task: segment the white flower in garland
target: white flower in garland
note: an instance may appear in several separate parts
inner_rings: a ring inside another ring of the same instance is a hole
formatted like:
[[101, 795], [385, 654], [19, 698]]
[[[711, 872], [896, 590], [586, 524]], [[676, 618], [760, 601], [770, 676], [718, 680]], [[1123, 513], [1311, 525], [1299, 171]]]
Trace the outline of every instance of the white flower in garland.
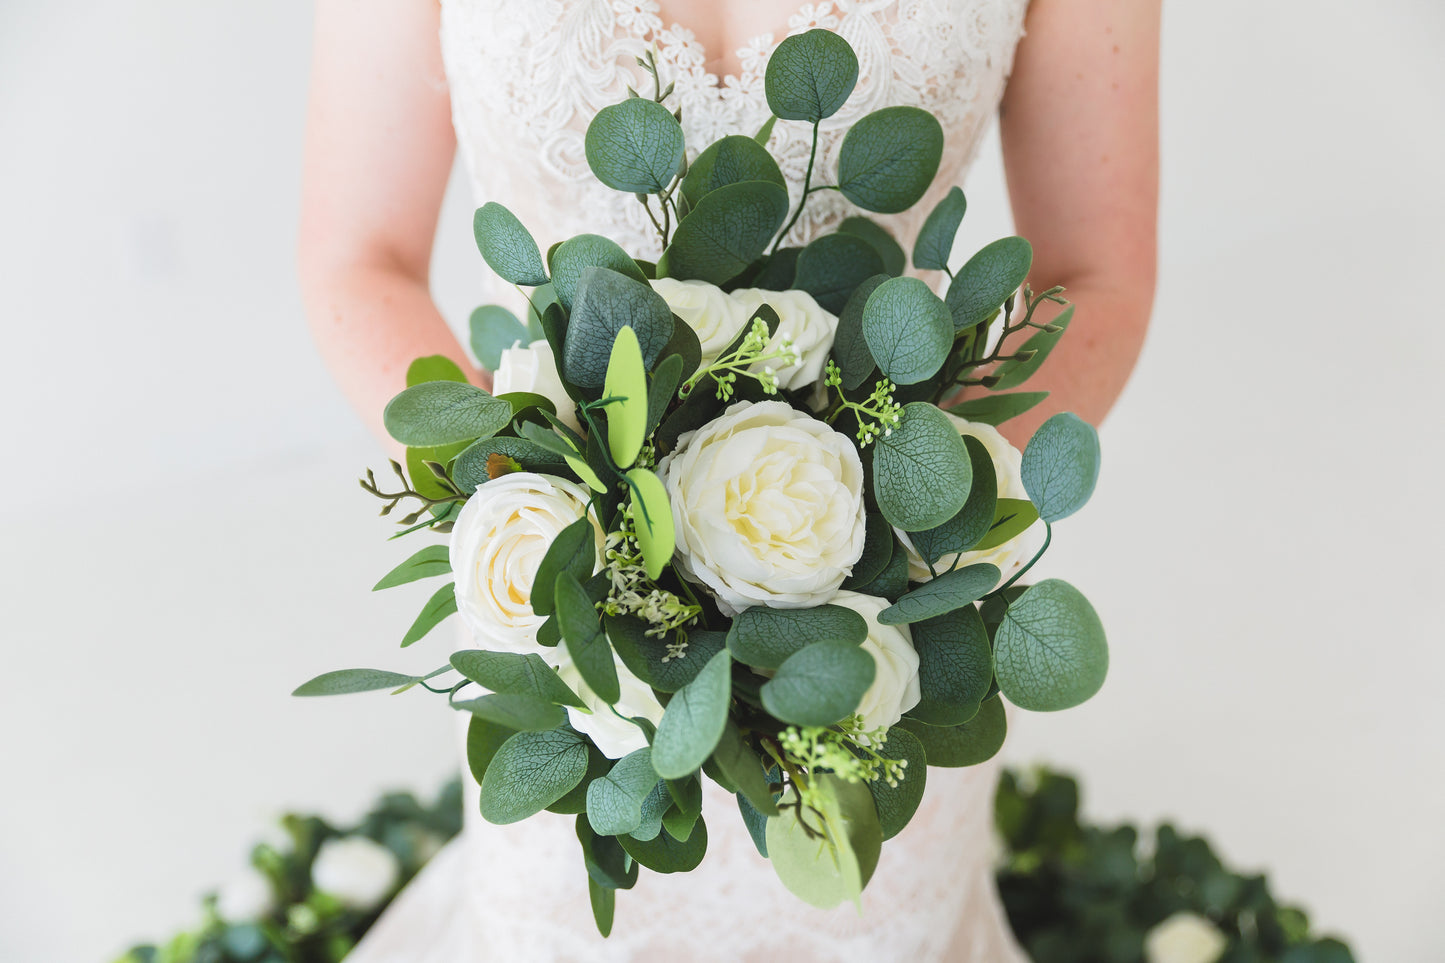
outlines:
[[389, 849], [363, 836], [357, 835], [327, 840], [319, 849], [311, 869], [312, 880], [317, 889], [336, 897], [343, 905], [360, 910], [371, 910], [386, 897], [396, 884], [400, 871], [398, 861]]
[[886, 625], [878, 622], [878, 615], [891, 604], [887, 599], [840, 590], [829, 603], [850, 609], [863, 617], [868, 627], [868, 636], [860, 647], [874, 658], [875, 679], [861, 699], [855, 714], [861, 717], [860, 731], [869, 731], [890, 727], [899, 721], [903, 713], [917, 705], [922, 695], [918, 676], [919, 658], [913, 646], [908, 624]]
[[275, 897], [270, 880], [257, 867], [249, 866], [241, 874], [228, 881], [216, 892], [216, 912], [224, 920], [230, 923], [243, 923], [262, 919], [275, 908]]
[[609, 758], [616, 759], [649, 745], [643, 731], [628, 719], [641, 716], [656, 726], [665, 711], [650, 686], [638, 678], [619, 660], [614, 659], [620, 685], [621, 696], [615, 706], [610, 706], [588, 687], [567, 654], [564, 641], [557, 647], [556, 653], [548, 658], [563, 681], [576, 692], [585, 705], [585, 709], [567, 707], [569, 721], [573, 728], [590, 738], [600, 751]]
[[764, 351], [769, 353], [778, 349], [785, 340], [800, 359], [794, 364], [779, 369], [776, 374], [779, 388], [796, 391], [808, 387], [819, 381], [837, 330], [838, 318], [823, 308], [806, 292], [800, 290], [776, 291], [757, 289], [737, 289], [730, 296], [743, 305], [749, 320], [760, 305], [767, 303], [779, 315], [779, 327]]
[[1159, 923], [1146, 934], [1144, 947], [1146, 963], [1216, 963], [1227, 948], [1228, 940], [1214, 924], [1197, 914], [1180, 911]]
[[714, 285], [703, 281], [660, 278], [651, 282], [652, 287], [668, 304], [673, 313], [687, 323], [697, 335], [700, 343], [702, 364], [706, 366], [717, 359], [742, 331], [750, 319], [747, 306]]

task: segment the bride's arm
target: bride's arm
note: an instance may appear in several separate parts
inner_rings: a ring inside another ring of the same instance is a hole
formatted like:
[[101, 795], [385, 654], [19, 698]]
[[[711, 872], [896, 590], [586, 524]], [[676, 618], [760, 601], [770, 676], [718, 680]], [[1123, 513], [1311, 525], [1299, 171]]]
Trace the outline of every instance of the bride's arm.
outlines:
[[1007, 178], [1018, 233], [1032, 241], [1035, 255], [1030, 282], [1037, 288], [1061, 283], [1077, 306], [1068, 332], [1027, 389], [1053, 392], [1043, 404], [1002, 427], [1019, 444], [1050, 414], [1069, 409], [1094, 424], [1102, 420], [1118, 397], [1136, 361], [1149, 320], [1155, 287], [1158, 174], [1158, 120], [1159, 0], [1033, 0], [1001, 110], [1001, 135]]
[[310, 328], [326, 363], [355, 409], [378, 436], [385, 438], [380, 419], [385, 403], [405, 386], [406, 366], [419, 355], [445, 354], [461, 365], [475, 383], [485, 383], [437, 310], [429, 291], [429, 264], [437, 219], [455, 150], [448, 95], [439, 50], [437, 4], [426, 0], [317, 0], [314, 61], [307, 122], [299, 252], [300, 279]]

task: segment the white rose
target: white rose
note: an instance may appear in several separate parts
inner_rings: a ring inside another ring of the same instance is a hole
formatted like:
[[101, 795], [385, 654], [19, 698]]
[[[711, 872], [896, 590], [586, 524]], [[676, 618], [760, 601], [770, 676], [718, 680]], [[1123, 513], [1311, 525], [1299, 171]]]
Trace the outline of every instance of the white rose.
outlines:
[[[946, 412], [944, 413], [961, 434], [974, 437], [981, 441], [991, 457], [997, 478], [998, 498], [1028, 499], [1021, 477], [1021, 454], [994, 426], [969, 421]], [[1044, 529], [1040, 523], [1036, 523], [1017, 536], [993, 548], [943, 556], [935, 565], [936, 572], [941, 573], [974, 564], [989, 563], [999, 568], [1002, 581], [1006, 580], [1036, 553], [1041, 544]], [[895, 528], [895, 533], [908, 551], [910, 581], [923, 582], [933, 578], [927, 566], [906, 532]]]
[[862, 718], [863, 728], [870, 730], [895, 725], [905, 712], [917, 705], [922, 695], [918, 677], [919, 659], [911, 640], [911, 632], [907, 624], [887, 625], [878, 622], [878, 614], [891, 605], [887, 599], [864, 595], [849, 591], [839, 591], [829, 603], [844, 607], [863, 615], [868, 627], [868, 635], [861, 647], [873, 657], [876, 669], [874, 681], [862, 697], [857, 712]]
[[651, 281], [652, 288], [665, 299], [674, 314], [690, 325], [697, 335], [701, 346], [702, 363], [706, 365], [715, 360], [736, 338], [750, 319], [746, 306], [714, 285], [702, 281], [661, 278]]
[[270, 881], [259, 869], [249, 865], [242, 874], [235, 877], [221, 887], [216, 894], [216, 911], [221, 918], [231, 923], [240, 923], [258, 920], [268, 916], [275, 906], [273, 889]]
[[337, 898], [346, 906], [361, 910], [373, 909], [395, 887], [400, 871], [399, 864], [390, 850], [366, 837], [358, 835], [331, 839], [322, 844], [312, 865], [311, 876], [316, 888]]
[[[577, 483], [554, 476], [515, 471], [481, 485], [462, 507], [451, 535], [449, 552], [459, 613], [483, 648], [526, 653], [535, 643], [537, 630], [545, 619], [533, 613], [530, 598], [538, 566], [556, 536], [585, 513], [590, 493]], [[593, 571], [601, 566], [602, 531], [593, 518], [598, 556]]]
[[550, 344], [545, 339], [536, 341], [525, 347], [518, 344], [503, 351], [493, 378], [493, 393], [499, 395], [511, 392], [528, 392], [542, 396], [553, 402], [559, 419], [575, 431], [582, 432], [576, 411], [576, 406], [563, 385]]
[[1145, 958], [1148, 963], [1215, 963], [1227, 948], [1228, 940], [1210, 921], [1193, 913], [1179, 912], [1155, 926], [1145, 937]]
[[832, 598], [862, 552], [864, 535], [863, 470], [856, 448], [847, 437], [783, 402], [736, 403], [702, 429], [681, 435], [677, 449], [658, 465], [674, 514], [677, 548], [684, 573], [713, 590], [725, 615], [756, 605], [796, 608], [822, 604]]
[[836, 333], [838, 318], [821, 307], [808, 293], [798, 290], [774, 291], [759, 289], [740, 289], [732, 292], [732, 297], [744, 306], [749, 320], [759, 305], [766, 303], [778, 313], [780, 321], [776, 334], [765, 350], [765, 354], [780, 350], [784, 339], [789, 340], [801, 361], [777, 370], [779, 388], [796, 390], [810, 386], [820, 378]]
[[599, 750], [608, 758], [617, 759], [648, 745], [644, 732], [627, 719], [642, 716], [655, 725], [661, 720], [664, 710], [650, 686], [634, 675], [621, 661], [614, 658], [621, 692], [618, 702], [610, 706], [587, 686], [561, 643], [556, 650], [556, 655], [550, 658], [560, 678], [574, 690], [586, 706], [585, 710], [567, 706], [569, 721], [573, 728], [591, 738]]

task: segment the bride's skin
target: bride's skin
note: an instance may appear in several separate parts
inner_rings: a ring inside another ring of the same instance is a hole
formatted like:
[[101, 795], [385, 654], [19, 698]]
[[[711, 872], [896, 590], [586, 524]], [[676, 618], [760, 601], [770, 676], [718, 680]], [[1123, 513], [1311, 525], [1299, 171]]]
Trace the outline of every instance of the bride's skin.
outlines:
[[[325, 361], [356, 410], [380, 438], [383, 405], [404, 386], [405, 368], [418, 355], [445, 354], [460, 364], [474, 382], [490, 388], [490, 376], [473, 365], [430, 299], [428, 271], [438, 214], [456, 148], [439, 46], [437, 5], [425, 0], [318, 0], [303, 186], [299, 271], [308, 319]], [[1063, 285], [1078, 308], [1070, 332], [1027, 388], [1053, 392], [1042, 405], [1002, 427], [1020, 445], [1047, 415], [1067, 409], [1096, 424], [1109, 412], [1135, 363], [1148, 323], [1155, 285], [1158, 158], [1157, 100], [1159, 0], [1033, 0], [1001, 109], [1001, 138], [1016, 229], [1034, 246], [1034, 286]], [[729, 51], [709, 63], [709, 70], [737, 73], [736, 48], [770, 28], [776, 37], [795, 6], [772, 0], [674, 0], [663, 3], [663, 18], [687, 25], [710, 54]]]

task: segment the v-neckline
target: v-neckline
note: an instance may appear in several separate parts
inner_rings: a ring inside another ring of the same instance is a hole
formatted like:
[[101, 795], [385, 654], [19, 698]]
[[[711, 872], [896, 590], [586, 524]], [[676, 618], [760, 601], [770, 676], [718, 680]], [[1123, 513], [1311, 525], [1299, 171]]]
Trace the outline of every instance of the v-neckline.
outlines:
[[[669, 9], [664, 9], [659, 3], [657, 11], [658, 20], [663, 24], [665, 30], [686, 30], [702, 52], [703, 61], [698, 69], [705, 77], [712, 78], [711, 86], [721, 89], [727, 86], [730, 79], [735, 84], [741, 81], [745, 71], [739, 58], [738, 73], [709, 71], [710, 55], [715, 52], [707, 45], [698, 40], [696, 30], [687, 23], [677, 19]], [[740, 51], [754, 47], [766, 39], [774, 49], [780, 41], [772, 39], [780, 33], [786, 38], [790, 29], [789, 22], [811, 3], [793, 4], [782, 26], [757, 33], [743, 40], [731, 53], [735, 55]]]

